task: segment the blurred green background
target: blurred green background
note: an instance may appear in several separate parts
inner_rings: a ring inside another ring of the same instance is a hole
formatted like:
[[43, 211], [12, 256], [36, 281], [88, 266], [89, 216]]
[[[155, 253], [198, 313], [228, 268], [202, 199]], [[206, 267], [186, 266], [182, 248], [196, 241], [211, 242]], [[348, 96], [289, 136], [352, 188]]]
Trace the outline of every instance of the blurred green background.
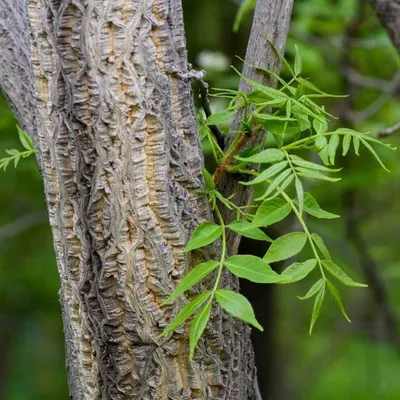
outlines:
[[[344, 300], [352, 321], [350, 325], [343, 320], [332, 302], [327, 301], [313, 336], [307, 335], [312, 303], [298, 301], [296, 296], [306, 293], [312, 279], [291, 286], [254, 288], [243, 286], [253, 299], [257, 313], [266, 331], [254, 336], [260, 375], [260, 385], [265, 399], [317, 399], [330, 400], [363, 399], [400, 399], [400, 338], [398, 327], [400, 300], [399, 280], [400, 276], [400, 151], [377, 150], [391, 172], [387, 174], [365, 150], [359, 157], [352, 155], [338, 163], [345, 167], [342, 181], [337, 184], [323, 183], [313, 186], [312, 191], [323, 207], [343, 217], [329, 222], [309, 220], [309, 225], [326, 239], [336, 260], [358, 280], [369, 283], [369, 289], [342, 289]], [[33, 160], [22, 160], [18, 169], [9, 168], [0, 178], [0, 399], [11, 400], [68, 399], [68, 394], [65, 374], [62, 323], [58, 296], [59, 282], [47, 219], [41, 178]], [[299, 46], [303, 59], [303, 75], [326, 92], [351, 94], [350, 99], [336, 99], [326, 103], [327, 110], [341, 118], [331, 121], [332, 126], [346, 126], [373, 134], [400, 121], [400, 60], [373, 12], [363, 0], [296, 0], [286, 54], [289, 60], [294, 56], [294, 43]], [[238, 80], [230, 68], [230, 64], [241, 65], [235, 55], [244, 56], [252, 16], [246, 18], [237, 34], [231, 32], [239, 0], [183, 0], [190, 61], [198, 68], [207, 69], [210, 86], [236, 88]], [[0, 101], [0, 153], [19, 146], [13, 115], [2, 97]], [[384, 140], [400, 147], [400, 132]], [[244, 242], [241, 250], [258, 252], [252, 243]], [[224, 106], [220, 101], [213, 101], [214, 111]], [[277, 227], [282, 231], [294, 228], [287, 224]]]

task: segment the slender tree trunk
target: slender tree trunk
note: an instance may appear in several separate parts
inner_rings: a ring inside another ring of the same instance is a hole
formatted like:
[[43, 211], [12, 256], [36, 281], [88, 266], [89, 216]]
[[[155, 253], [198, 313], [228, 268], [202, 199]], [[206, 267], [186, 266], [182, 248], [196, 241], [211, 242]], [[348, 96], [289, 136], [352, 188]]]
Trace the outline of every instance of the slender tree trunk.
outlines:
[[[201, 170], [203, 164], [189, 80], [180, 0], [0, 0], [0, 83], [23, 128], [31, 135], [40, 151], [38, 160], [41, 171], [61, 282], [60, 300], [62, 304], [70, 390], [72, 399], [239, 399], [257, 399], [254, 360], [249, 327], [215, 309], [193, 362], [188, 362], [188, 333], [185, 326], [164, 340], [157, 338], [183, 303], [164, 307], [160, 305], [192, 265], [214, 256], [213, 252], [185, 254], [181, 252], [195, 226], [212, 217], [206, 199], [195, 191], [202, 187]], [[237, 282], [226, 274], [223, 284], [227, 287], [237, 287]], [[263, 4], [275, 3], [270, 0], [259, 0]]]
[[384, 27], [387, 31], [391, 40], [399, 53], [400, 55], [400, 0], [369, 0], [370, 3], [375, 10], [379, 19]]

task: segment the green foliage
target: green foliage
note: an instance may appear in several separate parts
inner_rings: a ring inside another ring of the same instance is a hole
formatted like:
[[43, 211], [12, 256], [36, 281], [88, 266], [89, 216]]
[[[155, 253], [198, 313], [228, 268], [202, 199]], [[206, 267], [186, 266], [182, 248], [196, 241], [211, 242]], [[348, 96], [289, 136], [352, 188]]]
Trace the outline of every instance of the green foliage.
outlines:
[[5, 157], [0, 159], [0, 169], [6, 170], [10, 163], [13, 163], [15, 168], [17, 167], [19, 162], [22, 158], [26, 158], [38, 152], [37, 151], [34, 146], [34, 144], [31, 138], [17, 125], [17, 127], [19, 138], [21, 145], [26, 149], [22, 151], [15, 149], [11, 149], [5, 150], [9, 157]]
[[[241, 184], [248, 186], [261, 185], [265, 192], [255, 201], [260, 203], [253, 214], [250, 207], [236, 205], [232, 200], [234, 193], [228, 199], [219, 192], [215, 183], [216, 175], [203, 170], [205, 189], [200, 192], [207, 195], [218, 222], [206, 222], [198, 226], [193, 233], [184, 251], [189, 251], [209, 245], [220, 239], [222, 249], [219, 261], [211, 261], [197, 265], [185, 277], [165, 303], [171, 302], [211, 273], [216, 273], [213, 289], [201, 294], [185, 306], [162, 335], [167, 335], [195, 314], [190, 326], [190, 358], [194, 355], [194, 350], [209, 318], [214, 297], [226, 312], [262, 330], [255, 318], [251, 304], [240, 294], [219, 288], [222, 272], [225, 267], [237, 277], [260, 283], [288, 284], [303, 280], [317, 268], [321, 276], [300, 300], [306, 300], [315, 297], [310, 326], [311, 333], [320, 315], [327, 289], [343, 316], [349, 321], [339, 291], [327, 277], [327, 273], [344, 285], [358, 287], [367, 286], [351, 279], [332, 259], [323, 239], [318, 235], [309, 231], [303, 213], [319, 219], [334, 219], [340, 217], [322, 209], [312, 194], [304, 191], [304, 180], [320, 180], [332, 183], [339, 181], [341, 177], [335, 177], [342, 169], [333, 167], [340, 146], [344, 155], [348, 154], [352, 143], [357, 155], [362, 144], [385, 169], [385, 167], [371, 144], [392, 148], [367, 134], [344, 128], [329, 131], [328, 114], [314, 99], [336, 97], [323, 92], [301, 77], [302, 63], [299, 52], [296, 46], [294, 67], [287, 66], [293, 77], [288, 82], [274, 75], [280, 84], [277, 90], [255, 82], [236, 71], [253, 89], [250, 93], [224, 89], [217, 89], [215, 96], [230, 99], [227, 110], [211, 115], [200, 127], [201, 131], [208, 125], [224, 124], [240, 111], [243, 116], [242, 125], [231, 145], [224, 153], [215, 140], [210, 140], [212, 151], [220, 166], [233, 158], [234, 162], [226, 166], [227, 172], [253, 176], [251, 180], [242, 181]], [[226, 229], [246, 237], [271, 243], [263, 259], [252, 255], [237, 255], [226, 258]], [[304, 231], [285, 234], [272, 241], [260, 228], [267, 227], [284, 219], [293, 211]], [[247, 149], [239, 154], [235, 154], [237, 141], [255, 134], [264, 129], [273, 135], [277, 147], [260, 150], [257, 146]], [[313, 255], [311, 259], [293, 263], [280, 274], [274, 271], [269, 264], [286, 260], [299, 254], [308, 243]], [[237, 219], [226, 226], [219, 207], [226, 207], [237, 212]], [[305, 152], [317, 153], [321, 162], [312, 162], [304, 158]], [[250, 167], [258, 163], [263, 170], [259, 173]], [[287, 193], [292, 187], [296, 195], [294, 199]], [[272, 72], [263, 70], [267, 75]]]
[[252, 11], [256, 4], [256, 0], [243, 0], [239, 7], [235, 20], [233, 30], [234, 32], [238, 32], [240, 26], [243, 19]]

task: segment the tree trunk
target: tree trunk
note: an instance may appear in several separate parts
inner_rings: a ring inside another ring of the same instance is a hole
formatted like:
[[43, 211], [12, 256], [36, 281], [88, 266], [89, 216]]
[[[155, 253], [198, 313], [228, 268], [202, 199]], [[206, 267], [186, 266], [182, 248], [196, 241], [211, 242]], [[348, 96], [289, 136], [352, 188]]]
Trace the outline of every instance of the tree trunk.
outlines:
[[[21, 125], [33, 138], [39, 151], [38, 161], [42, 176], [61, 283], [60, 297], [63, 313], [69, 385], [72, 399], [80, 399], [257, 399], [253, 350], [250, 341], [250, 328], [215, 308], [193, 362], [188, 361], [188, 333], [185, 326], [163, 340], [157, 338], [183, 304], [160, 307], [162, 303], [191, 266], [216, 254], [200, 252], [187, 255], [181, 252], [195, 226], [212, 217], [207, 199], [196, 192], [202, 185], [201, 170], [203, 165], [189, 79], [180, 0], [0, 0], [0, 73], [1, 85]], [[237, 282], [227, 274], [222, 285], [237, 288]], [[260, 0], [263, 5], [272, 1]]]
[[370, 3], [375, 10], [379, 19], [384, 27], [388, 31], [389, 36], [397, 50], [400, 55], [400, 0], [369, 0]]

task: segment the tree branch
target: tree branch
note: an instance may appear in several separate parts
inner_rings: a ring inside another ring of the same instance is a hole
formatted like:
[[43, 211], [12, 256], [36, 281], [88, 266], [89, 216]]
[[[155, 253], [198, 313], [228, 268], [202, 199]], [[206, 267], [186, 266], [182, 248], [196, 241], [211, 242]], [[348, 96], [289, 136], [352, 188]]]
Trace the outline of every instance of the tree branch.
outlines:
[[400, 130], [400, 122], [396, 123], [398, 124], [393, 125], [393, 126], [386, 129], [384, 129], [378, 132], [378, 136], [380, 137], [384, 137], [389, 136], [395, 133]]
[[376, 12], [379, 19], [384, 27], [387, 31], [392, 42], [400, 55], [400, 0], [369, 0], [369, 2]]
[[[253, 23], [245, 59], [246, 62], [243, 69], [243, 74], [251, 79], [264, 84], [269, 83], [272, 87], [277, 83], [264, 73], [250, 66], [255, 65], [279, 73], [281, 66], [281, 61], [269, 42], [271, 39], [278, 51], [283, 54], [285, 48], [293, 4], [293, 0], [283, 0], [278, 2], [274, 0], [258, 0], [255, 11]], [[235, 203], [243, 205], [248, 204], [251, 198], [252, 188], [238, 184], [238, 178], [230, 174], [225, 174], [222, 179], [219, 185], [220, 191], [226, 195], [235, 194]], [[240, 236], [229, 231], [227, 238], [228, 246], [231, 254], [236, 253], [240, 242]], [[237, 114], [231, 128], [231, 133], [228, 140], [228, 144], [232, 142], [236, 132], [240, 129], [242, 115]], [[258, 134], [246, 139], [247, 145], [263, 144], [265, 137], [265, 132], [260, 131]], [[249, 85], [242, 79], [239, 86], [239, 91], [250, 91]], [[234, 218], [234, 212], [228, 210], [224, 210], [224, 219], [228, 221]]]

